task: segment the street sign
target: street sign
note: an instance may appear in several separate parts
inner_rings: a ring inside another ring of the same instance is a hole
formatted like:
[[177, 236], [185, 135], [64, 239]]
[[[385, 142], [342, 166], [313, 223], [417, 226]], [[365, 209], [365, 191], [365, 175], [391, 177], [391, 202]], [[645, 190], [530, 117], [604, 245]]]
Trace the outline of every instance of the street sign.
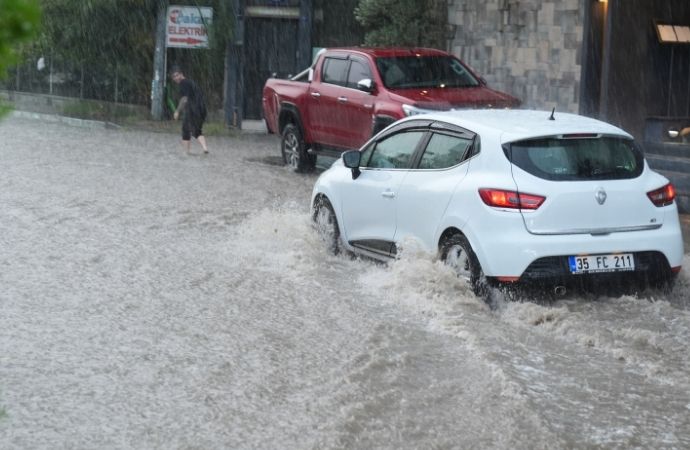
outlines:
[[167, 13], [166, 36], [166, 47], [187, 48], [208, 48], [208, 28], [212, 21], [213, 13], [213, 9], [209, 7], [169, 6]]

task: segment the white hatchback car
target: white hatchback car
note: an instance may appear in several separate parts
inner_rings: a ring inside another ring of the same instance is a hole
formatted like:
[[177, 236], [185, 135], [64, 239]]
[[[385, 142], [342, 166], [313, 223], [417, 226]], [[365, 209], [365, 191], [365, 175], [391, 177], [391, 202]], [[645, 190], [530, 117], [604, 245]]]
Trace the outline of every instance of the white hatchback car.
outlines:
[[313, 221], [334, 252], [343, 249], [382, 260], [393, 258], [409, 237], [430, 253], [436, 254], [468, 281], [477, 295], [484, 295], [487, 285], [537, 284], [563, 294], [569, 285], [586, 286], [615, 279], [629, 279], [623, 285], [669, 287], [682, 266], [683, 245], [674, 189], [667, 179], [649, 168], [640, 149], [629, 134], [609, 124], [573, 114], [520, 110], [465, 110], [414, 116], [396, 122], [367, 142], [361, 150], [347, 152], [318, 178], [312, 193]]

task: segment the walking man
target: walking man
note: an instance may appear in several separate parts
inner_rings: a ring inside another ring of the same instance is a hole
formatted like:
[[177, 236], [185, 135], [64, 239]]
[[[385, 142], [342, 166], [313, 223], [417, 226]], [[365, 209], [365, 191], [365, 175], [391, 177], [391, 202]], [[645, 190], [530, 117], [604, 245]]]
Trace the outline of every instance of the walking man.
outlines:
[[182, 146], [189, 154], [190, 150], [190, 141], [192, 136], [197, 139], [203, 150], [204, 154], [208, 154], [208, 150], [205, 138], [202, 133], [202, 127], [206, 117], [206, 107], [201, 89], [193, 80], [187, 79], [179, 68], [173, 68], [171, 75], [172, 79], [179, 87], [181, 97], [177, 108], [173, 115], [176, 121], [182, 113]]

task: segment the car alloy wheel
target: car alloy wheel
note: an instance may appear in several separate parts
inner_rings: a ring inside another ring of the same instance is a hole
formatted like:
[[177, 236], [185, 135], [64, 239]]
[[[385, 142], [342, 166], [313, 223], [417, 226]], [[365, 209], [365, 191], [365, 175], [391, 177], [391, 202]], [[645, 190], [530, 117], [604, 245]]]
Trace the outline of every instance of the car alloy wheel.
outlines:
[[488, 291], [485, 278], [478, 260], [467, 239], [462, 234], [453, 234], [445, 239], [441, 245], [441, 260], [448, 266], [454, 270], [458, 277], [467, 281], [471, 288], [474, 294], [487, 300]]
[[307, 153], [305, 144], [303, 140], [301, 131], [297, 125], [291, 123], [286, 125], [282, 135], [281, 146], [281, 152], [285, 163], [295, 172], [301, 172], [313, 169], [315, 163], [315, 159]]
[[321, 197], [316, 200], [313, 215], [313, 223], [316, 230], [317, 234], [326, 245], [329, 252], [333, 254], [339, 254], [339, 241], [340, 235], [336, 216], [330, 203], [325, 197]]

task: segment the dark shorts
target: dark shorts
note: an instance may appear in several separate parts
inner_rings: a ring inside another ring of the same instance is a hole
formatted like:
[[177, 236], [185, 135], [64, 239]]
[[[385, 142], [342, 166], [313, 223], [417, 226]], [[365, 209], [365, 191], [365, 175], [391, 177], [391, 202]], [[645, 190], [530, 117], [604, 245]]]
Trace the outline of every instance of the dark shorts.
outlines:
[[202, 133], [202, 129], [203, 121], [195, 121], [185, 118], [182, 123], [182, 140], [187, 141], [191, 139], [191, 137], [198, 138]]

